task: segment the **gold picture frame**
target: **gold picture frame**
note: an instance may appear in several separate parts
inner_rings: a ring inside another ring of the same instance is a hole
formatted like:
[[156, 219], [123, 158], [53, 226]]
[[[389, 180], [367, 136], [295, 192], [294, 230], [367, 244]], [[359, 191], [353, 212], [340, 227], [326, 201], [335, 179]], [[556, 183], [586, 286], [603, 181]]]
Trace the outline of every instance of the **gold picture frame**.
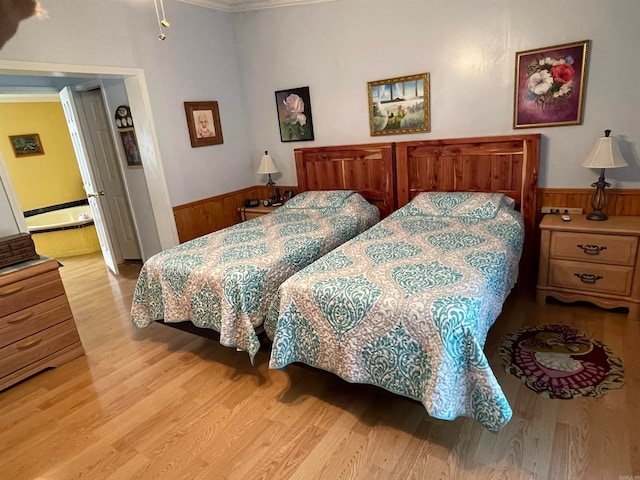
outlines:
[[223, 144], [223, 138], [219, 110], [217, 101], [205, 101], [201, 102], [184, 102], [185, 111], [186, 115], [190, 139], [192, 147], [199, 147], [219, 144]]
[[583, 112], [590, 40], [576, 42], [529, 50], [516, 52], [513, 129], [575, 125], [583, 123]]
[[13, 135], [9, 136], [10, 141], [14, 154], [16, 158], [29, 156], [42, 155], [45, 153], [38, 133], [31, 134]]
[[429, 73], [411, 75], [376, 81], [368, 82], [369, 118], [370, 132], [372, 136], [426, 132], [430, 132], [430, 80]]

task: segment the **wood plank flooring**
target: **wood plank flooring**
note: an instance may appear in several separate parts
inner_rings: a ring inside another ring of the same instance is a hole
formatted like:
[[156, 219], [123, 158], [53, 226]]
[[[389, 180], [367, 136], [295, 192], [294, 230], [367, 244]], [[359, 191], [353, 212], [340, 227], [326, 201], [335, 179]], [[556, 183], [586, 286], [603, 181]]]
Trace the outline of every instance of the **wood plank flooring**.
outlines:
[[[268, 370], [268, 350], [259, 351], [253, 367], [245, 354], [182, 331], [155, 324], [139, 331], [129, 321], [130, 305], [139, 266], [123, 264], [119, 278], [109, 273], [98, 255], [62, 259], [61, 274], [87, 355], [62, 366], [42, 373], [0, 393], [0, 478], [5, 479], [320, 479], [629, 479], [640, 478], [640, 348], [640, 322], [627, 321], [625, 313], [606, 311], [593, 306], [550, 303], [544, 307], [536, 306], [533, 292], [516, 291], [508, 298], [503, 313], [489, 333], [485, 350], [515, 413], [501, 433], [493, 435], [473, 421], [462, 417], [453, 422], [431, 419], [420, 404], [370, 386], [349, 384], [332, 375], [295, 365], [280, 371]], [[550, 400], [541, 398], [504, 371], [495, 351], [503, 335], [522, 326], [548, 323], [569, 324], [609, 345], [624, 362], [627, 385], [599, 399]]]

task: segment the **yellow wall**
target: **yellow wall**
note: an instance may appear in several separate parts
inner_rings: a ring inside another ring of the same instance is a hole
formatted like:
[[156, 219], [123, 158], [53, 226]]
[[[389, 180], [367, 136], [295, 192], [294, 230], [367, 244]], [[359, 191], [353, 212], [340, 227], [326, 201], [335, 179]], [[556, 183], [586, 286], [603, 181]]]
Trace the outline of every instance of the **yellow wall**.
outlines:
[[[42, 103], [0, 103], [0, 149], [21, 207], [23, 211], [69, 202], [86, 198], [79, 170], [61, 104], [57, 102], [46, 102]], [[33, 134], [38, 132], [45, 155], [38, 155], [16, 158], [9, 139], [9, 135]]]

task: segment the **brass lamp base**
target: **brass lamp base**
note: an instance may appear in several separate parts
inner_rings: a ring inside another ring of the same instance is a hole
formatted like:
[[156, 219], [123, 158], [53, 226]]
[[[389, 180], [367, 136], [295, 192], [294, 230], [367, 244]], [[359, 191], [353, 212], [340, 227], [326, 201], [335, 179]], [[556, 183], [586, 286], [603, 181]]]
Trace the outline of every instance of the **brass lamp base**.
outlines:
[[599, 180], [591, 185], [591, 186], [596, 188], [591, 200], [591, 204], [593, 211], [586, 216], [587, 220], [600, 221], [604, 221], [608, 219], [607, 215], [601, 211], [605, 204], [605, 188], [610, 186], [610, 184], [606, 182], [604, 177], [605, 169], [602, 167], [600, 174]]
[[275, 184], [272, 180], [271, 178], [271, 174], [269, 174], [269, 181], [267, 184], [268, 190], [269, 200], [274, 201], [276, 201], [276, 189]]
[[587, 220], [602, 221], [607, 220], [608, 216], [600, 211], [593, 211], [586, 216]]

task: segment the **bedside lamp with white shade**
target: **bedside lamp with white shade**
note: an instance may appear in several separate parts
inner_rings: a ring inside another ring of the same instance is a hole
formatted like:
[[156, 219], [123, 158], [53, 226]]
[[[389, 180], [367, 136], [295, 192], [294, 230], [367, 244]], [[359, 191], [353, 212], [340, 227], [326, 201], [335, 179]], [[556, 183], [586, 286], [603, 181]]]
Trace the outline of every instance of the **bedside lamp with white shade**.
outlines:
[[596, 188], [591, 200], [591, 204], [593, 211], [586, 216], [588, 220], [602, 221], [608, 218], [602, 211], [605, 204], [605, 188], [611, 185], [605, 181], [604, 174], [606, 168], [618, 168], [628, 166], [621, 152], [616, 138], [608, 136], [612, 130], [605, 130], [605, 136], [598, 139], [581, 166], [588, 168], [600, 169], [600, 176], [598, 181], [593, 183], [591, 186]]
[[272, 180], [271, 175], [273, 173], [280, 173], [272, 158], [266, 150], [264, 154], [261, 158], [261, 161], [258, 169], [256, 173], [259, 174], [267, 174], [269, 179], [268, 183], [267, 183], [269, 195], [270, 200], [276, 200], [275, 184]]

